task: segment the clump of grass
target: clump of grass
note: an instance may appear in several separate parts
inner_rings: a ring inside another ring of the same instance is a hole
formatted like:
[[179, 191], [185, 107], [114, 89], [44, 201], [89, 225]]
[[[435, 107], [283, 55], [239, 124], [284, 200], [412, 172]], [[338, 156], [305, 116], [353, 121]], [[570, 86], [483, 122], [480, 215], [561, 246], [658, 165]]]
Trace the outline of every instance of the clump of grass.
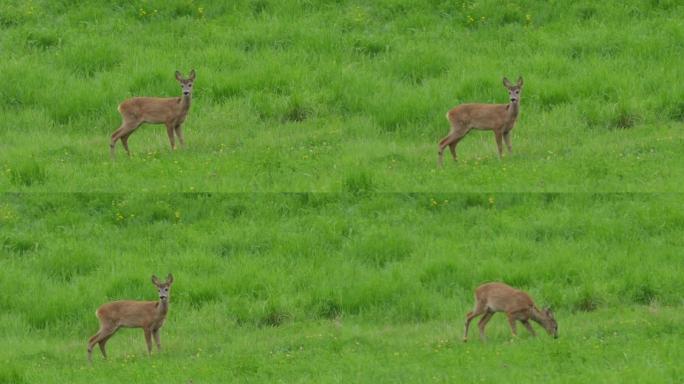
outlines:
[[[96, 73], [113, 69], [120, 63], [124, 55], [118, 46], [106, 41], [86, 41], [75, 42], [71, 46], [65, 47], [64, 51], [60, 56], [60, 60], [63, 66], [77, 75], [89, 77]], [[67, 87], [69, 85], [61, 85]]]
[[19, 235], [21, 236], [7, 236], [2, 238], [2, 249], [6, 252], [17, 255], [21, 256], [26, 254], [32, 252], [36, 251], [39, 247], [39, 242], [32, 238]]
[[409, 257], [413, 249], [413, 245], [411, 241], [404, 236], [398, 234], [372, 233], [357, 240], [351, 245], [350, 254], [359, 260], [380, 268], [384, 267], [390, 263], [401, 261]]
[[343, 186], [344, 190], [353, 194], [363, 194], [373, 192], [375, 188], [373, 177], [370, 173], [366, 172], [361, 172], [348, 175], [343, 182]]
[[28, 160], [17, 165], [10, 170], [9, 177], [12, 184], [16, 186], [24, 186], [29, 187], [42, 184], [47, 180], [47, 172], [43, 166], [34, 160]]

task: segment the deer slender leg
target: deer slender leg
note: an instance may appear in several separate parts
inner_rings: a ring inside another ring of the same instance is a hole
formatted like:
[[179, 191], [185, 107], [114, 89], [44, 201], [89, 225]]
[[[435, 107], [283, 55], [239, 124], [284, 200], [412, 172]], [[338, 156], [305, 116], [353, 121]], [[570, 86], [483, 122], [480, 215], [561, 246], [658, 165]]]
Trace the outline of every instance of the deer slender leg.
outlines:
[[157, 329], [152, 332], [158, 351], [161, 351], [161, 349], [159, 329]]
[[89, 339], [88, 350], [88, 360], [92, 363], [92, 352], [94, 345], [99, 343], [102, 339], [108, 339], [112, 334], [116, 332], [117, 328], [109, 327], [102, 327], [98, 332], [98, 333]]
[[[143, 123], [139, 121], [124, 121], [120, 128], [115, 131], [112, 135], [110, 145], [110, 150], [112, 158], [114, 155], [116, 141], [126, 136], [126, 138], [136, 129]], [[127, 146], [124, 144], [125, 149], [128, 151]], [[122, 144], [124, 142], [122, 139]]]
[[502, 144], [503, 138], [503, 133], [500, 131], [496, 131], [495, 129], [495, 137], [498, 151], [499, 155], [499, 159], [503, 157], [503, 142]]
[[184, 138], [182, 130], [182, 126], [183, 125], [180, 124], [176, 125], [175, 130], [175, 132], [177, 137], [178, 137], [180, 144], [181, 147], [184, 147]]
[[114, 332], [113, 332], [98, 342], [102, 354], [105, 359], [107, 359], [107, 357], [105, 347], [107, 342], [113, 335]]
[[144, 333], [148, 351], [148, 354], [151, 354], [152, 350], [152, 333], [150, 329], [144, 328]]
[[174, 125], [170, 123], [167, 123], [166, 125], [167, 129], [167, 133], [172, 150], [175, 150], [174, 128]]
[[130, 132], [120, 137], [123, 146], [127, 153], [130, 158], [130, 153], [128, 145], [128, 139], [132, 133], [133, 132]]
[[509, 153], [512, 153], [512, 148], [510, 134], [511, 132], [509, 131], [507, 132], [505, 132], [503, 137]]
[[454, 127], [449, 135], [442, 139], [439, 144], [438, 159], [438, 165], [441, 167], [443, 163], [443, 153], [445, 148], [449, 145], [452, 155], [453, 159], [456, 160], [456, 154], [455, 149], [457, 144], [465, 135], [465, 133], [462, 133]]
[[467, 338], [468, 330], [470, 323], [473, 319], [485, 313], [484, 306], [480, 303], [478, 302], [474, 311], [470, 312], [467, 314], [465, 323], [464, 328], [464, 332], [463, 341], [467, 343]]
[[509, 313], [508, 315], [508, 319], [511, 330], [513, 336], [517, 336], [516, 319], [513, 315]]
[[536, 336], [536, 334], [534, 330], [528, 320], [521, 321], [525, 327], [530, 333], [532, 336]]
[[480, 336], [481, 340], [486, 341], [486, 337], [484, 332], [487, 324], [492, 317], [494, 313], [495, 312], [487, 312], [481, 319], [478, 323], [478, 327], [480, 332]]

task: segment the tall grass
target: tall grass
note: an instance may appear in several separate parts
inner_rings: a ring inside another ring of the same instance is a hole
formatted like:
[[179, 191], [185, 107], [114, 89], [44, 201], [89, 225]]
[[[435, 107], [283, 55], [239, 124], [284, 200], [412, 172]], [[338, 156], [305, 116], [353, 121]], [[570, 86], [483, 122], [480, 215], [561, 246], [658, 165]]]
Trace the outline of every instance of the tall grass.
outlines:
[[[246, 1], [229, 4], [180, 0], [168, 2], [66, 3], [49, 1], [6, 1], [0, 8], [4, 32], [0, 39], [6, 58], [0, 65], [6, 82], [0, 89], [0, 146], [0, 189], [7, 191], [121, 191], [149, 189], [168, 191], [351, 191], [370, 187], [375, 191], [677, 191], [682, 178], [677, 142], [681, 141], [682, 108], [677, 84], [683, 73], [675, 58], [681, 56], [681, 6], [673, 2], [632, 1], [619, 5], [578, 3], [570, 5], [541, 2], [376, 2], [370, 5], [353, 2]], [[490, 133], [474, 132], [458, 146], [462, 162], [434, 173], [435, 144], [449, 129], [443, 113], [460, 102], [505, 102], [501, 76], [525, 76], [521, 118], [514, 133], [514, 155], [498, 163]], [[130, 140], [134, 157], [111, 164], [107, 157], [108, 136], [120, 123], [115, 106], [130, 95], [171, 96], [179, 94], [172, 71], [194, 68], [198, 74], [194, 103], [186, 125], [188, 149], [171, 154], [162, 127], [144, 126]], [[12, 172], [31, 158], [48, 174], [43, 182], [29, 184], [13, 180]]]

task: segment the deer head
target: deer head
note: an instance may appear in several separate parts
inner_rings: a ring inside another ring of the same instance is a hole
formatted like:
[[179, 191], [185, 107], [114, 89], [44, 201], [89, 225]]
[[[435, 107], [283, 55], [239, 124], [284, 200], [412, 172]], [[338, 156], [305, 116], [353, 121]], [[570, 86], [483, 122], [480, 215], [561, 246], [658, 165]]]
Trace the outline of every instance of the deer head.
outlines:
[[509, 98], [511, 102], [515, 104], [519, 102], [522, 88], [523, 84], [523, 78], [519, 77], [516, 85], [512, 84], [505, 76], [503, 79], [503, 84], [507, 89], [509, 93]]
[[162, 302], [168, 302], [170, 294], [170, 288], [173, 282], [173, 277], [171, 273], [169, 273], [165, 282], [163, 283], [154, 275], [152, 275], [152, 281], [154, 285], [158, 288], [159, 298]]
[[191, 95], [193, 83], [195, 79], [196, 74], [193, 68], [190, 73], [188, 78], [184, 78], [180, 71], [175, 71], [175, 76], [177, 80], [180, 84], [182, 89], [183, 96], [189, 96]]

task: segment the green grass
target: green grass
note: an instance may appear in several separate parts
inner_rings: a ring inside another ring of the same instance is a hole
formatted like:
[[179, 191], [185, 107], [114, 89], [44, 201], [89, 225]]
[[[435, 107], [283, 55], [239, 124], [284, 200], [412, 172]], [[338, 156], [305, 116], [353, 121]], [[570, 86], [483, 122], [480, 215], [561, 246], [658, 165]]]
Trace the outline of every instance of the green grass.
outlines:
[[[136, 0], [132, 1], [6, 0], [0, 3], [0, 324], [0, 383], [215, 383], [558, 382], [565, 383], [682, 382], [684, 351], [682, 283], [684, 144], [684, 67], [684, 7], [676, 0], [579, 1], [305, 0]], [[154, 300], [150, 275], [175, 274], [170, 313], [162, 333], [163, 351], [148, 358], [141, 330], [121, 330], [108, 345], [110, 360], [86, 364], [86, 341], [97, 330], [96, 307], [112, 299]], [[469, 344], [461, 343], [464, 316], [472, 308], [474, 287], [496, 279], [529, 291], [539, 305], [551, 305], [557, 314], [561, 338], [531, 337], [519, 326], [520, 337], [512, 339], [503, 315], [496, 315], [488, 328], [489, 342], [481, 343], [473, 326]], [[502, 76], [525, 78], [520, 117], [513, 134], [513, 153], [499, 161], [492, 132], [473, 132], [458, 145], [459, 162], [437, 169], [437, 142], [450, 131], [444, 113], [461, 102], [505, 103]], [[184, 126], [187, 147], [171, 152], [163, 126], [143, 126], [130, 138], [131, 158], [118, 145], [116, 161], [109, 158], [109, 136], [121, 124], [116, 105], [132, 96], [179, 96], [174, 70], [187, 71], [197, 70], [192, 107]]]
[[[1, 245], [0, 270], [0, 334], [6, 346], [0, 352], [0, 376], [6, 382], [117, 382], [121, 381], [214, 382], [407, 382], [502, 381], [607, 382], [676, 382], [684, 373], [677, 363], [683, 356], [681, 281], [684, 277], [681, 259], [684, 222], [680, 194], [647, 195], [463, 194], [255, 194], [46, 194], [6, 195], [0, 207]], [[518, 340], [511, 340], [504, 315], [495, 316], [488, 330], [489, 343], [481, 343], [474, 328], [468, 345], [461, 342], [463, 316], [473, 307], [473, 287], [490, 280], [504, 281], [529, 291], [540, 305], [552, 305], [557, 313], [561, 338], [555, 341], [538, 328], [540, 336], [533, 340], [522, 330]], [[96, 353], [93, 368], [86, 364], [86, 339], [97, 331], [96, 307], [110, 299], [155, 299], [149, 275], [175, 273], [169, 317], [161, 334], [165, 351], [147, 358], [141, 330], [121, 330], [108, 345], [111, 360], [104, 362]]]
[[[175, 191], [253, 192], [441, 191], [652, 192], [679, 191], [684, 178], [682, 155], [684, 95], [679, 85], [684, 72], [681, 65], [684, 7], [674, 1], [583, 2], [411, 1], [354, 2], [278, 1], [203, 2], [192, 0], [113, 2], [9, 1], [0, 6], [3, 87], [0, 91], [0, 191], [80, 192]], [[499, 162], [492, 132], [473, 132], [458, 146], [461, 162], [436, 170], [437, 142], [449, 132], [445, 111], [462, 102], [506, 102], [501, 76], [526, 78], [521, 114], [513, 135], [514, 153]], [[108, 139], [120, 123], [116, 105], [130, 96], [176, 96], [180, 92], [172, 74], [177, 68], [185, 73], [193, 66], [198, 72], [192, 109], [185, 125], [187, 148], [171, 153], [163, 126], [143, 126], [131, 139], [132, 159], [126, 158], [120, 145], [116, 163], [109, 160]]]

